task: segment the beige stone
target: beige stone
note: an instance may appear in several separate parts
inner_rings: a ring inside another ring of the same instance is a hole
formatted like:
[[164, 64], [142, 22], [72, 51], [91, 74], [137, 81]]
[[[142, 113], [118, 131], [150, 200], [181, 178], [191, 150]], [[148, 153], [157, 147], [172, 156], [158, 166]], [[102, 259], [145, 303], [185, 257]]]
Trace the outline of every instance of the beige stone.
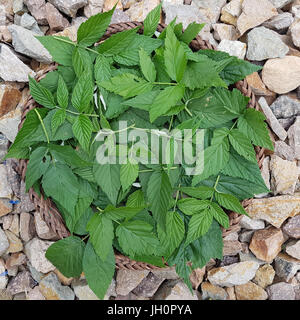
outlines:
[[279, 58], [273, 59], [268, 60], [264, 66], [262, 73], [262, 77], [263, 81], [268, 88], [276, 93], [281, 94], [287, 93], [297, 88], [300, 84], [300, 57], [292, 56], [287, 56], [280, 59]]
[[35, 229], [33, 220], [32, 216], [29, 213], [23, 212], [20, 215], [20, 235], [22, 240], [26, 242], [30, 241], [34, 236], [35, 234]]
[[300, 240], [298, 241], [297, 241], [290, 243], [286, 246], [286, 253], [292, 257], [297, 259], [300, 260]]
[[23, 250], [23, 246], [22, 242], [15, 234], [8, 230], [6, 230], [5, 233], [9, 241], [9, 247], [7, 251], [7, 253], [14, 253], [19, 252]]
[[290, 31], [293, 42], [296, 47], [300, 47], [300, 21], [298, 20], [290, 26]]
[[273, 260], [281, 250], [281, 246], [284, 242], [284, 239], [282, 231], [273, 227], [268, 227], [267, 229], [261, 230], [256, 231], [253, 236], [251, 240], [249, 248], [254, 254], [258, 259], [268, 262], [272, 262]]
[[263, 289], [259, 286], [252, 282], [248, 282], [248, 283], [243, 285], [235, 286], [235, 292], [237, 300], [267, 300], [268, 296], [265, 290]]
[[238, 241], [232, 241], [224, 240], [223, 243], [223, 254], [224, 256], [228, 255], [232, 256], [237, 254], [242, 251], [242, 247], [240, 242]]
[[153, 10], [160, 2], [160, 0], [143, 0], [140, 2], [138, 2], [130, 7], [126, 12], [129, 16], [132, 21], [144, 21], [149, 12]]
[[0, 199], [0, 217], [2, 217], [6, 215], [12, 211], [12, 206], [11, 202], [10, 204], [8, 199]]
[[202, 299], [204, 300], [208, 299], [217, 300], [226, 300], [228, 299], [228, 295], [225, 289], [222, 288], [211, 284], [212, 283], [207, 282], [203, 282], [201, 286], [202, 294]]
[[246, 209], [247, 212], [251, 218], [260, 219], [264, 220], [268, 222], [277, 228], [280, 228], [284, 221], [290, 217], [296, 216], [300, 211], [300, 195], [289, 196], [291, 195], [282, 195], [284, 196], [279, 196], [261, 199], [253, 199], [249, 205]]
[[61, 31], [63, 30], [70, 25], [70, 24], [66, 18], [64, 18], [62, 14], [50, 3], [46, 3], [46, 7], [45, 5], [46, 11], [46, 17], [49, 24], [51, 30], [57, 31]]
[[253, 278], [253, 282], [260, 286], [260, 287], [265, 288], [273, 283], [273, 282], [275, 275], [275, 271], [271, 265], [270, 264], [266, 264], [261, 266], [260, 267], [257, 271], [254, 280]]
[[56, 275], [58, 279], [63, 285], [68, 286], [72, 283], [73, 278], [68, 278], [63, 275], [58, 269], [55, 269], [54, 272]]
[[225, 23], [230, 24], [236, 26], [238, 17], [239, 17], [242, 11], [242, 4], [243, 0], [232, 0], [222, 8], [220, 20]]
[[124, 10], [123, 9], [122, 1], [120, 0], [105, 0], [104, 3], [103, 8], [103, 12], [106, 12], [112, 9], [115, 5], [117, 2], [117, 6], [116, 9]]
[[228, 300], [236, 300], [236, 297], [234, 287], [229, 287], [224, 289], [226, 290], [226, 291], [228, 295]]
[[12, 221], [10, 226], [8, 230], [9, 230], [17, 236], [19, 236], [19, 216], [18, 214], [14, 214], [12, 217]]
[[295, 161], [284, 160], [279, 157], [275, 155], [271, 157], [270, 165], [271, 175], [271, 189], [275, 195], [282, 194], [288, 194], [292, 195], [294, 194], [299, 175], [299, 170]]
[[42, 219], [41, 214], [39, 211], [35, 211], [34, 215], [35, 227], [37, 234], [39, 237], [39, 238], [47, 240], [56, 240], [58, 239], [57, 234], [52, 231], [48, 226], [44, 220]]
[[14, 110], [20, 101], [21, 97], [21, 93], [15, 86], [11, 85], [7, 85], [3, 84], [5, 85], [0, 85], [0, 117], [1, 117], [11, 111]]
[[87, 4], [84, 8], [84, 15], [88, 18], [94, 15], [102, 12], [103, 8], [104, 0], [88, 0], [88, 6]]
[[197, 290], [199, 286], [203, 281], [204, 276], [206, 271], [206, 267], [202, 267], [204, 268], [198, 268], [194, 269], [192, 273], [190, 275], [190, 280], [192, 284], [193, 288], [193, 289]]
[[26, 257], [23, 253], [19, 252], [18, 253], [14, 253], [10, 255], [8, 259], [6, 261], [6, 268], [9, 269], [13, 268], [13, 267], [22, 265], [23, 264], [26, 262]]
[[11, 43], [12, 41], [12, 36], [7, 26], [0, 26], [0, 40], [3, 40], [4, 42]]
[[59, 36], [64, 36], [69, 38], [74, 42], [78, 41], [77, 40], [77, 30], [76, 26], [70, 26], [72, 27], [65, 28], [63, 31], [59, 32], [58, 32], [52, 35]]
[[267, 0], [244, 0], [242, 4], [242, 12], [237, 21], [237, 27], [241, 36], [248, 30], [258, 26], [269, 19], [277, 15], [278, 15], [277, 9]]
[[224, 39], [231, 40], [236, 40], [238, 37], [237, 32], [235, 27], [231, 25], [219, 23], [215, 23], [217, 24], [213, 24], [212, 26], [214, 30], [214, 35], [215, 39], [220, 41]]
[[247, 82], [254, 94], [262, 96], [273, 96], [274, 94], [272, 91], [268, 90], [262, 81], [257, 71], [246, 77]]
[[129, 270], [121, 269], [117, 272], [117, 276], [116, 280], [117, 284], [116, 289], [116, 294], [125, 296], [140, 284], [144, 278], [148, 275], [149, 271], [150, 270]]
[[42, 294], [39, 288], [39, 286], [35, 286], [37, 287], [34, 287], [34, 289], [30, 290], [27, 295], [27, 300], [46, 300], [44, 296]]

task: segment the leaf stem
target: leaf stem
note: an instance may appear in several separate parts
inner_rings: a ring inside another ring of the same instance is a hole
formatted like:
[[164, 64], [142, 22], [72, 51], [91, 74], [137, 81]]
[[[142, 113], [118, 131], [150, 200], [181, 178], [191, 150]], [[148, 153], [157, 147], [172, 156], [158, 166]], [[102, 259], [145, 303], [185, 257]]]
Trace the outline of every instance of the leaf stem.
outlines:
[[34, 110], [36, 113], [38, 117], [44, 132], [47, 140], [47, 143], [50, 144], [50, 142], [48, 134], [45, 126], [43, 120], [40, 115], [36, 108], [34, 108]]
[[[213, 188], [215, 192], [219, 192], [216, 190], [216, 188], [220, 179], [220, 175], [218, 175], [218, 176], [215, 183]], [[210, 202], [212, 202], [214, 194], [213, 192], [213, 195], [211, 197]]]
[[54, 40], [55, 39], [66, 43], [71, 44], [75, 46], [77, 46], [77, 43], [72, 42], [74, 41], [70, 41], [57, 37], [59, 36], [53, 36]]
[[179, 196], [179, 194], [181, 185], [180, 183], [178, 188], [180, 188], [177, 190], [175, 202], [173, 210], [174, 213], [176, 208], [176, 207]]
[[89, 237], [90, 235], [89, 234], [87, 235], [83, 238], [80, 240], [83, 241]]
[[[141, 173], [154, 172], [154, 169], [149, 169], [145, 170], [140, 170], [139, 173]], [[179, 169], [177, 167], [165, 168], [164, 166], [163, 170], [169, 170], [167, 169], [172, 170]]]
[[101, 116], [94, 114], [86, 114], [82, 113], [74, 112], [70, 110], [64, 109], [57, 106], [55, 108], [60, 110], [64, 110], [69, 113], [76, 115], [85, 115], [89, 117], [95, 117], [99, 118]]
[[172, 83], [158, 82], [154, 82], [151, 84], [158, 85], [171, 85], [175, 86], [178, 84], [176, 83]]
[[173, 124], [174, 116], [173, 114], [171, 118], [171, 119], [168, 130], [170, 132], [171, 129]]
[[238, 120], [237, 118], [230, 130], [231, 131], [232, 131], [236, 124]]
[[187, 105], [185, 105], [185, 110], [192, 118], [193, 116], [193, 115], [187, 107]]

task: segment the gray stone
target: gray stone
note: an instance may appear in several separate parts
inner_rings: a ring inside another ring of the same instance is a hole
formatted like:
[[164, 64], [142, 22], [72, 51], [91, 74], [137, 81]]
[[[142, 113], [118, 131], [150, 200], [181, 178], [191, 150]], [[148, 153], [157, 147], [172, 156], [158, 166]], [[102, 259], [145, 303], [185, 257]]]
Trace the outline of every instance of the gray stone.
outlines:
[[[300, 46], [300, 38], [299, 40], [300, 34], [300, 21], [295, 21], [290, 27], [290, 29], [289, 31], [291, 35], [292, 39], [294, 45], [299, 48]], [[297, 19], [299, 20], [299, 18]]]
[[265, 224], [263, 220], [253, 219], [249, 218], [249, 217], [244, 215], [241, 220], [240, 222], [240, 226], [243, 228], [250, 230], [256, 230], [263, 229], [265, 226]]
[[266, 289], [267, 292], [269, 296], [269, 300], [294, 300], [295, 298], [295, 293], [292, 285], [284, 282], [278, 282], [280, 283], [273, 284]]
[[286, 12], [279, 14], [279, 15], [272, 18], [268, 21], [267, 21], [262, 25], [270, 29], [272, 29], [279, 32], [283, 32], [287, 30], [292, 23], [293, 23], [294, 19], [292, 14], [288, 12]]
[[287, 4], [291, 4], [289, 3], [293, 2], [293, 0], [269, 0], [274, 6], [275, 7], [278, 9], [280, 9], [287, 5]]
[[293, 148], [285, 143], [285, 142], [279, 140], [274, 142], [274, 154], [278, 156], [283, 159], [285, 159], [289, 161], [294, 161], [295, 157], [295, 153]]
[[250, 261], [258, 263], [260, 265], [262, 265], [266, 263], [266, 262], [257, 258], [256, 258], [254, 254], [250, 252], [244, 253], [246, 252], [240, 252], [239, 254], [240, 262], [243, 262]]
[[113, 14], [111, 21], [111, 24], [115, 24], [125, 22], [130, 22], [131, 20], [130, 18], [126, 13], [119, 9], [116, 9]]
[[86, 281], [87, 280], [77, 280], [72, 283], [72, 287], [76, 296], [79, 300], [100, 300], [96, 295], [89, 287]]
[[275, 267], [276, 275], [280, 278], [287, 282], [293, 278], [300, 269], [300, 261], [285, 254], [280, 253], [275, 259]]
[[229, 287], [244, 284], [254, 278], [256, 272], [259, 267], [259, 263], [252, 261], [241, 262], [237, 263], [227, 266], [213, 269], [208, 271], [207, 277], [210, 283], [214, 285], [224, 287]]
[[239, 236], [239, 241], [244, 242], [250, 243], [252, 237], [254, 232], [254, 230], [245, 230], [247, 231], [243, 231]]
[[40, 29], [38, 25], [36, 20], [30, 15], [26, 13], [24, 13], [21, 17], [19, 26], [20, 25], [22, 27], [32, 31], [35, 35], [39, 36], [43, 36], [44, 35], [42, 31]]
[[84, 7], [84, 15], [88, 18], [96, 14], [101, 13], [103, 8], [104, 0], [88, 0], [88, 4]]
[[198, 300], [197, 296], [196, 291], [191, 292], [187, 286], [183, 281], [177, 280], [170, 280], [163, 284], [156, 293], [154, 297], [153, 296], [153, 300]]
[[294, 152], [295, 159], [300, 160], [300, 117], [299, 115], [296, 119], [295, 123], [289, 128], [288, 133], [289, 143], [292, 148], [293, 148]]
[[153, 296], [156, 292], [162, 283], [165, 279], [155, 276], [154, 274], [150, 272], [147, 276], [147, 277], [143, 279], [143, 280], [132, 292], [136, 295], [138, 296], [149, 297], [149, 298]]
[[244, 59], [246, 52], [246, 44], [242, 42], [238, 41], [233, 41], [225, 39], [223, 40], [222, 40], [218, 46], [217, 50], [220, 51], [222, 51], [228, 53], [229, 55], [238, 57], [240, 59]]
[[18, 15], [20, 15], [28, 11], [27, 10], [27, 9], [25, 5], [24, 6], [24, 1], [22, 0], [14, 0], [13, 3], [13, 12]]
[[39, 238], [47, 240], [58, 240], [59, 238], [56, 233], [53, 232], [48, 226], [44, 220], [43, 220], [39, 211], [35, 211], [34, 216], [35, 226], [36, 232]]
[[5, 12], [5, 7], [2, 5], [0, 5], [0, 26], [5, 26], [7, 24], [7, 20]]
[[5, 233], [0, 226], [0, 257], [6, 252], [9, 247], [9, 242]]
[[15, 213], [28, 212], [35, 210], [35, 206], [33, 202], [31, 200], [28, 193], [26, 193], [26, 187], [24, 182], [22, 181], [21, 180], [20, 189], [20, 201], [16, 206], [15, 204], [15, 209], [14, 211]]
[[1, 134], [0, 135], [0, 160], [3, 159], [7, 152], [8, 148], [8, 143], [9, 141], [5, 135]]
[[77, 10], [87, 5], [88, 4], [88, 0], [49, 0], [50, 3], [56, 7], [62, 12], [69, 16], [74, 17], [76, 16]]
[[3, 300], [12, 300], [12, 296], [4, 289], [0, 289], [0, 301]]
[[290, 126], [294, 123], [295, 119], [295, 117], [291, 117], [289, 118], [283, 119], [285, 118], [278, 119], [279, 122], [285, 130], [288, 130]]
[[44, 274], [38, 271], [33, 267], [29, 261], [28, 260], [27, 265], [31, 273], [32, 278], [38, 283], [40, 282], [44, 275]]
[[163, 278], [169, 280], [175, 280], [180, 278], [176, 272], [175, 267], [167, 267], [165, 268], [161, 268], [152, 270], [151, 272], [158, 277]]
[[70, 26], [70, 25], [69, 21], [65, 18], [63, 16], [51, 3], [47, 3], [46, 6], [46, 14], [49, 25], [51, 30], [56, 31], [61, 31]]
[[47, 241], [43, 241], [37, 238], [34, 238], [25, 245], [25, 253], [27, 256], [32, 266], [38, 271], [43, 273], [47, 273], [55, 269], [55, 266], [54, 266], [49, 262], [45, 256], [45, 253], [51, 244], [55, 243], [53, 242]]
[[290, 219], [288, 221], [283, 227], [282, 229], [285, 234], [292, 238], [296, 239], [300, 239], [300, 215], [296, 215], [298, 216], [293, 217]]
[[196, 6], [199, 10], [204, 16], [207, 16], [211, 23], [216, 23], [219, 19], [222, 7], [226, 4], [226, 0], [193, 0], [192, 2], [192, 6]]
[[6, 198], [10, 199], [12, 195], [12, 191], [10, 186], [8, 182], [7, 176], [7, 172], [6, 168], [4, 164], [0, 164], [0, 198]]
[[216, 40], [221, 41], [225, 39], [230, 40], [237, 40], [238, 37], [237, 32], [235, 27], [231, 25], [220, 23], [215, 23], [217, 24], [213, 24], [212, 26], [214, 30], [214, 36]]
[[23, 212], [20, 215], [20, 235], [22, 240], [26, 242], [30, 241], [34, 236], [35, 234], [35, 229], [34, 222], [32, 217], [29, 213]]
[[47, 300], [74, 300], [75, 296], [74, 292], [70, 287], [61, 285], [55, 273], [51, 272], [42, 279], [39, 285], [40, 290], [43, 295], [46, 299]]
[[[240, 262], [239, 259], [239, 258], [237, 255], [233, 256], [227, 255], [227, 256], [225, 255], [221, 261], [219, 265], [218, 263], [218, 267], [228, 266], [229, 265]], [[240, 252], [242, 250], [241, 248]], [[224, 256], [224, 253], [223, 254]]]
[[24, 0], [24, 2], [26, 5], [28, 9], [33, 16], [35, 18], [39, 25], [47, 25], [48, 23], [46, 18], [46, 14], [45, 5], [46, 4], [45, 0]]
[[285, 44], [283, 42], [280, 38], [277, 33], [262, 26], [263, 27], [258, 27], [250, 31], [247, 36], [247, 42], [248, 46], [247, 55], [247, 59], [251, 60], [260, 61], [272, 58], [280, 58], [285, 56], [289, 52], [289, 47]]
[[287, 243], [286, 250], [285, 248], [287, 254], [294, 258], [299, 260], [300, 262], [300, 240], [296, 241], [293, 241], [288, 244]]
[[5, 289], [6, 287], [8, 282], [8, 278], [6, 274], [5, 273], [6, 270], [4, 261], [1, 258], [0, 260], [0, 274], [3, 274], [0, 277], [0, 290]]
[[1, 78], [5, 81], [7, 81], [28, 82], [28, 75], [34, 77], [36, 73], [32, 70], [19, 59], [16, 56], [10, 48], [10, 47], [4, 44], [0, 44], [0, 78]]
[[229, 241], [224, 240], [223, 243], [223, 256], [233, 256], [237, 254], [242, 251], [242, 247], [240, 242], [236, 240], [234, 241]]
[[297, 116], [300, 116], [300, 104], [299, 100], [290, 98], [289, 96], [285, 95], [281, 95], [276, 99], [270, 107], [276, 118], [285, 118], [285, 119]]
[[117, 272], [116, 284], [117, 282], [116, 289], [116, 293], [119, 295], [126, 295], [139, 285], [143, 280], [149, 274], [149, 270], [125, 270], [122, 269]]
[[16, 277], [12, 278], [7, 287], [7, 291], [12, 295], [15, 295], [19, 293], [26, 292], [33, 288], [35, 284], [35, 283], [30, 274], [28, 271], [23, 271], [23, 272], [18, 273]]
[[47, 63], [52, 63], [52, 58], [48, 51], [44, 48], [42, 44], [35, 38], [35, 34], [31, 31], [20, 26], [14, 25], [10, 25], [8, 28], [12, 35], [12, 41], [14, 49], [18, 52], [28, 56], [40, 62]]
[[[0, 132], [1, 132], [7, 137], [9, 141], [13, 142], [15, 139], [17, 135], [18, 131], [18, 126], [21, 120], [22, 110], [21, 105], [19, 105], [16, 109], [6, 114], [0, 118]], [[27, 83], [28, 81], [28, 77], [26, 81]], [[0, 64], [0, 68], [1, 70], [1, 66]]]
[[45, 298], [40, 291], [39, 287], [37, 286], [35, 287], [33, 288], [35, 289], [30, 290], [27, 295], [27, 300], [45, 300]]

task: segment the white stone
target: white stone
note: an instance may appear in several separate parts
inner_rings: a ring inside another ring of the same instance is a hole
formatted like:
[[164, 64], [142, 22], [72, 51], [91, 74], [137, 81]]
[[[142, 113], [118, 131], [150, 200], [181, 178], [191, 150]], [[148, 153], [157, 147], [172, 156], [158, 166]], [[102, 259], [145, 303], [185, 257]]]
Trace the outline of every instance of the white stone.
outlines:
[[84, 15], [88, 18], [96, 14], [101, 13], [103, 8], [104, 0], [88, 0], [88, 4], [84, 7]]
[[5, 233], [0, 226], [0, 257], [6, 252], [9, 247], [9, 242]]
[[245, 284], [254, 278], [256, 272], [259, 267], [259, 263], [250, 261], [246, 261], [237, 263], [227, 266], [213, 269], [209, 271], [207, 276], [209, 281], [214, 285], [224, 287], [232, 287], [232, 286]]
[[72, 17], [74, 17], [76, 16], [77, 10], [83, 7], [88, 4], [88, 0], [49, 0], [49, 2], [59, 9], [59, 10], [68, 15]]
[[148, 275], [149, 271], [150, 270], [129, 270], [121, 269], [117, 272], [116, 283], [116, 291], [118, 295], [120, 295], [125, 296], [140, 284], [144, 278]]
[[7, 171], [5, 165], [1, 164], [0, 165], [0, 198], [11, 198], [12, 194], [12, 190], [9, 183], [8, 182], [7, 175]]
[[25, 253], [27, 256], [32, 266], [38, 271], [43, 273], [47, 273], [55, 269], [55, 266], [54, 266], [49, 262], [45, 256], [45, 254], [50, 245], [54, 243], [54, 242], [47, 241], [43, 241], [37, 238], [34, 238], [25, 245]]
[[222, 7], [226, 4], [226, 0], [193, 0], [192, 2], [192, 6], [196, 6], [200, 11], [203, 15], [207, 17], [211, 23], [216, 23], [219, 19]]
[[289, 3], [293, 2], [293, 0], [269, 0], [274, 6], [275, 7], [278, 9], [280, 9], [287, 5], [287, 4], [291, 4]]
[[238, 57], [240, 59], [244, 59], [244, 58], [246, 54], [246, 44], [242, 42], [238, 41], [233, 41], [225, 39], [221, 41], [217, 49], [219, 51], [227, 52], [229, 55]]
[[296, 119], [296, 120], [292, 126], [290, 127], [288, 131], [289, 145], [293, 148], [295, 157], [296, 159], [300, 160], [300, 117], [299, 115]]
[[238, 38], [236, 29], [234, 26], [226, 24], [220, 23], [215, 23], [217, 24], [213, 24], [212, 26], [214, 30], [214, 36], [216, 40], [221, 41], [225, 39], [230, 40], [235, 40]]
[[37, 234], [39, 237], [39, 238], [47, 240], [57, 240], [57, 235], [50, 229], [46, 223], [42, 218], [40, 212], [36, 211], [35, 211], [34, 215], [35, 227]]
[[19, 59], [15, 56], [13, 52], [8, 46], [4, 44], [0, 44], [0, 78], [1, 78], [5, 81], [7, 81], [28, 82], [28, 75], [34, 77], [36, 73], [32, 70]]
[[294, 19], [292, 14], [288, 12], [286, 12], [279, 14], [279, 15], [272, 18], [264, 23], [263, 25], [268, 28], [278, 31], [284, 31], [293, 23]]
[[12, 35], [13, 45], [14, 49], [18, 52], [26, 55], [40, 62], [47, 63], [52, 63], [52, 58], [48, 51], [44, 47], [35, 37], [35, 34], [31, 31], [20, 26], [14, 25], [10, 25], [8, 28]]
[[289, 243], [286, 247], [286, 253], [294, 258], [298, 259], [300, 262], [300, 240]]
[[[8, 278], [7, 275], [4, 275], [0, 276], [0, 288], [1, 290], [6, 288], [8, 282]], [[4, 273], [5, 271], [6, 270], [4, 261], [1, 258], [0, 261], [0, 274]]]
[[296, 47], [300, 47], [300, 21], [297, 22], [292, 24], [290, 28], [291, 35], [293, 42]]
[[256, 230], [263, 229], [265, 226], [265, 224], [263, 220], [253, 219], [249, 218], [248, 216], [244, 215], [241, 220], [240, 222], [240, 226], [243, 228], [250, 230]]
[[0, 119], [0, 132], [1, 132], [7, 137], [9, 141], [14, 142], [18, 132], [18, 126], [21, 120], [22, 111], [21, 107], [17, 107], [16, 110], [14, 110], [8, 113], [2, 117]]
[[153, 299], [154, 300], [198, 300], [197, 296], [196, 291], [191, 292], [187, 286], [183, 281], [173, 280], [171, 280], [162, 285], [156, 293]]

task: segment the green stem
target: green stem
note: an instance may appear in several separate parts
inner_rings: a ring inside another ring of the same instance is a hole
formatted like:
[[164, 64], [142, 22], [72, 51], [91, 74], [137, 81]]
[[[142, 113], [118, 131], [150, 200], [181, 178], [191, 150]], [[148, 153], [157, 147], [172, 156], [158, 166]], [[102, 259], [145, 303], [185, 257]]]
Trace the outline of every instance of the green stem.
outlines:
[[[146, 170], [140, 170], [139, 173], [155, 172], [154, 171], [153, 169], [148, 169]], [[170, 168], [163, 168], [163, 170], [169, 170], [167, 169], [171, 170], [179, 169], [176, 167], [172, 167]]]
[[43, 120], [40, 115], [36, 108], [34, 108], [34, 110], [36, 113], [42, 126], [44, 132], [47, 140], [47, 143], [50, 144], [50, 142], [48, 134], [45, 126]]
[[55, 108], [60, 110], [64, 110], [69, 113], [71, 114], [78, 115], [85, 115], [89, 117], [95, 117], [99, 118], [101, 116], [94, 114], [86, 114], [82, 113], [74, 112], [70, 110], [64, 109], [57, 106]]
[[168, 131], [170, 132], [171, 129], [173, 124], [174, 116], [175, 115], [172, 115], [169, 127]]
[[86, 235], [85, 237], [80, 240], [83, 241], [89, 237], [91, 235]]
[[[175, 212], [176, 207], [179, 196], [180, 189], [179, 191], [179, 188], [176, 194], [175, 204], [174, 205], [173, 212]], [[182, 187], [181, 186], [181, 185], [180, 183], [178, 188]]]
[[230, 130], [231, 131], [232, 131], [236, 124], [238, 120], [237, 118]]
[[[215, 192], [219, 192], [216, 190], [216, 188], [220, 179], [220, 175], [218, 175], [218, 176], [215, 183], [213, 188]], [[210, 202], [212, 202], [214, 194], [211, 196]]]
[[59, 36], [53, 36], [54, 39], [61, 41], [66, 43], [71, 44], [75, 46], [77, 46], [77, 43], [75, 43], [71, 41], [66, 40], [58, 37]]
[[193, 116], [193, 115], [189, 110], [187, 107], [188, 106], [185, 106], [185, 110], [192, 118]]
[[175, 86], [178, 84], [176, 83], [170, 83], [158, 82], [154, 82], [151, 84], [158, 85], [171, 85]]

